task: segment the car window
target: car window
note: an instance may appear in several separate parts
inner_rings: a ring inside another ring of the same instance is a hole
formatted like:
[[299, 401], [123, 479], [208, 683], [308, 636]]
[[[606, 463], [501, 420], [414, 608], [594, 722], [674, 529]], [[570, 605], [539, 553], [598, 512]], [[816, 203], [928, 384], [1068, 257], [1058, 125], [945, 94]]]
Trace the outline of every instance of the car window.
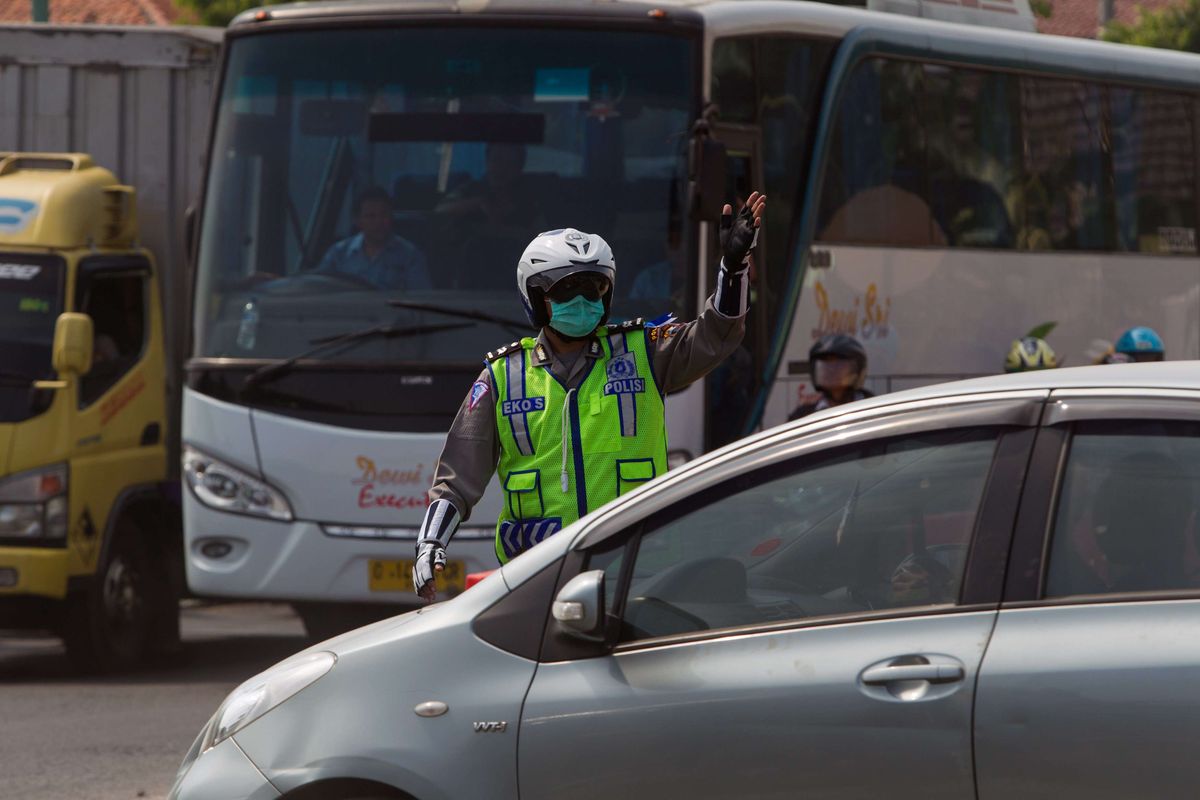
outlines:
[[1200, 496], [1200, 424], [1153, 421], [1116, 421], [1079, 424], [1072, 438], [1056, 512], [1044, 593], [1045, 597], [1170, 590], [1200, 589], [1200, 549], [1197, 544], [1197, 500]]
[[954, 604], [957, 600], [969, 544], [995, 448], [997, 431], [977, 428], [939, 432], [871, 442], [742, 476], [721, 491], [706, 490], [680, 504], [679, 513], [661, 524], [648, 524], [638, 543], [624, 607], [620, 638], [625, 641], [724, 627], [899, 608]]

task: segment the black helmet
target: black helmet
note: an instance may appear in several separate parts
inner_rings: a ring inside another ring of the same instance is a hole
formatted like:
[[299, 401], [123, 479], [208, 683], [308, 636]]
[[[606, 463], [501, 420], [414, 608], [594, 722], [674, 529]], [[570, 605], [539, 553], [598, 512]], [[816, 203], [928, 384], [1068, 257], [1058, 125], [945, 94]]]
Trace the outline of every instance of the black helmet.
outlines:
[[858, 365], [860, 371], [865, 370], [867, 363], [867, 354], [861, 343], [851, 335], [837, 333], [826, 335], [814, 342], [809, 352], [809, 364], [823, 357], [837, 357], [855, 360]]
[[816, 375], [816, 362], [820, 359], [830, 357], [842, 358], [852, 360], [856, 363], [860, 385], [865, 377], [867, 362], [867, 354], [862, 344], [855, 338], [847, 334], [836, 333], [826, 335], [814, 342], [809, 352], [809, 368], [813, 383], [816, 388], [820, 389]]

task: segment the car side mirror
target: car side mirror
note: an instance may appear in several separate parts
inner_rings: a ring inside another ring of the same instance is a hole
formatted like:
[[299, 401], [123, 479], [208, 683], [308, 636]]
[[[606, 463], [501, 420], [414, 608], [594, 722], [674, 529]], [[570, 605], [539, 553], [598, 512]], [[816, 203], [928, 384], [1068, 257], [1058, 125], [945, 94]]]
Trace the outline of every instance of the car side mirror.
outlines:
[[565, 585], [554, 600], [552, 607], [552, 614], [560, 630], [567, 635], [590, 642], [604, 641], [605, 578], [603, 570], [593, 570], [576, 576]]
[[93, 322], [89, 314], [68, 312], [59, 315], [56, 322], [52, 355], [52, 365], [59, 375], [77, 377], [85, 375], [91, 370], [94, 340]]

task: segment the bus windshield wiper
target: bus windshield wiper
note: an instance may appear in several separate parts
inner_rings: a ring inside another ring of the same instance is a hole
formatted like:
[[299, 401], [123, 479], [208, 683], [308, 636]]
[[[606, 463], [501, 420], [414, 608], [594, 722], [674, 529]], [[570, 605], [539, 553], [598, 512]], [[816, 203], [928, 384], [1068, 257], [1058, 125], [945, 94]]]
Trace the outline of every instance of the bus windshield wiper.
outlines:
[[289, 371], [300, 361], [339, 346], [370, 338], [379, 337], [389, 338], [413, 336], [469, 327], [467, 323], [445, 323], [428, 325], [406, 326], [380, 325], [347, 333], [310, 340], [315, 346], [296, 355], [260, 367], [249, 374], [243, 382], [240, 390], [244, 391], [258, 384], [281, 375]]
[[526, 321], [519, 321], [481, 311], [461, 309], [435, 304], [420, 303], [401, 300], [389, 300], [387, 305], [410, 310], [421, 311], [492, 323], [522, 335], [528, 335], [533, 327]]

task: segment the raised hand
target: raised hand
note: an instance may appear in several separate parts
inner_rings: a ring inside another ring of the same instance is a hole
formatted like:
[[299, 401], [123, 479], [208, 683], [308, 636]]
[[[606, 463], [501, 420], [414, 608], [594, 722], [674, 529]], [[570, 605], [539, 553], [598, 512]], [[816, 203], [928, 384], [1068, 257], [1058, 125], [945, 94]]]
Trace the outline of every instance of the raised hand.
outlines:
[[757, 244], [758, 233], [766, 206], [766, 196], [756, 191], [752, 193], [735, 217], [731, 205], [727, 204], [723, 208], [720, 226], [720, 239], [724, 261], [728, 269], [736, 269], [745, 262]]

